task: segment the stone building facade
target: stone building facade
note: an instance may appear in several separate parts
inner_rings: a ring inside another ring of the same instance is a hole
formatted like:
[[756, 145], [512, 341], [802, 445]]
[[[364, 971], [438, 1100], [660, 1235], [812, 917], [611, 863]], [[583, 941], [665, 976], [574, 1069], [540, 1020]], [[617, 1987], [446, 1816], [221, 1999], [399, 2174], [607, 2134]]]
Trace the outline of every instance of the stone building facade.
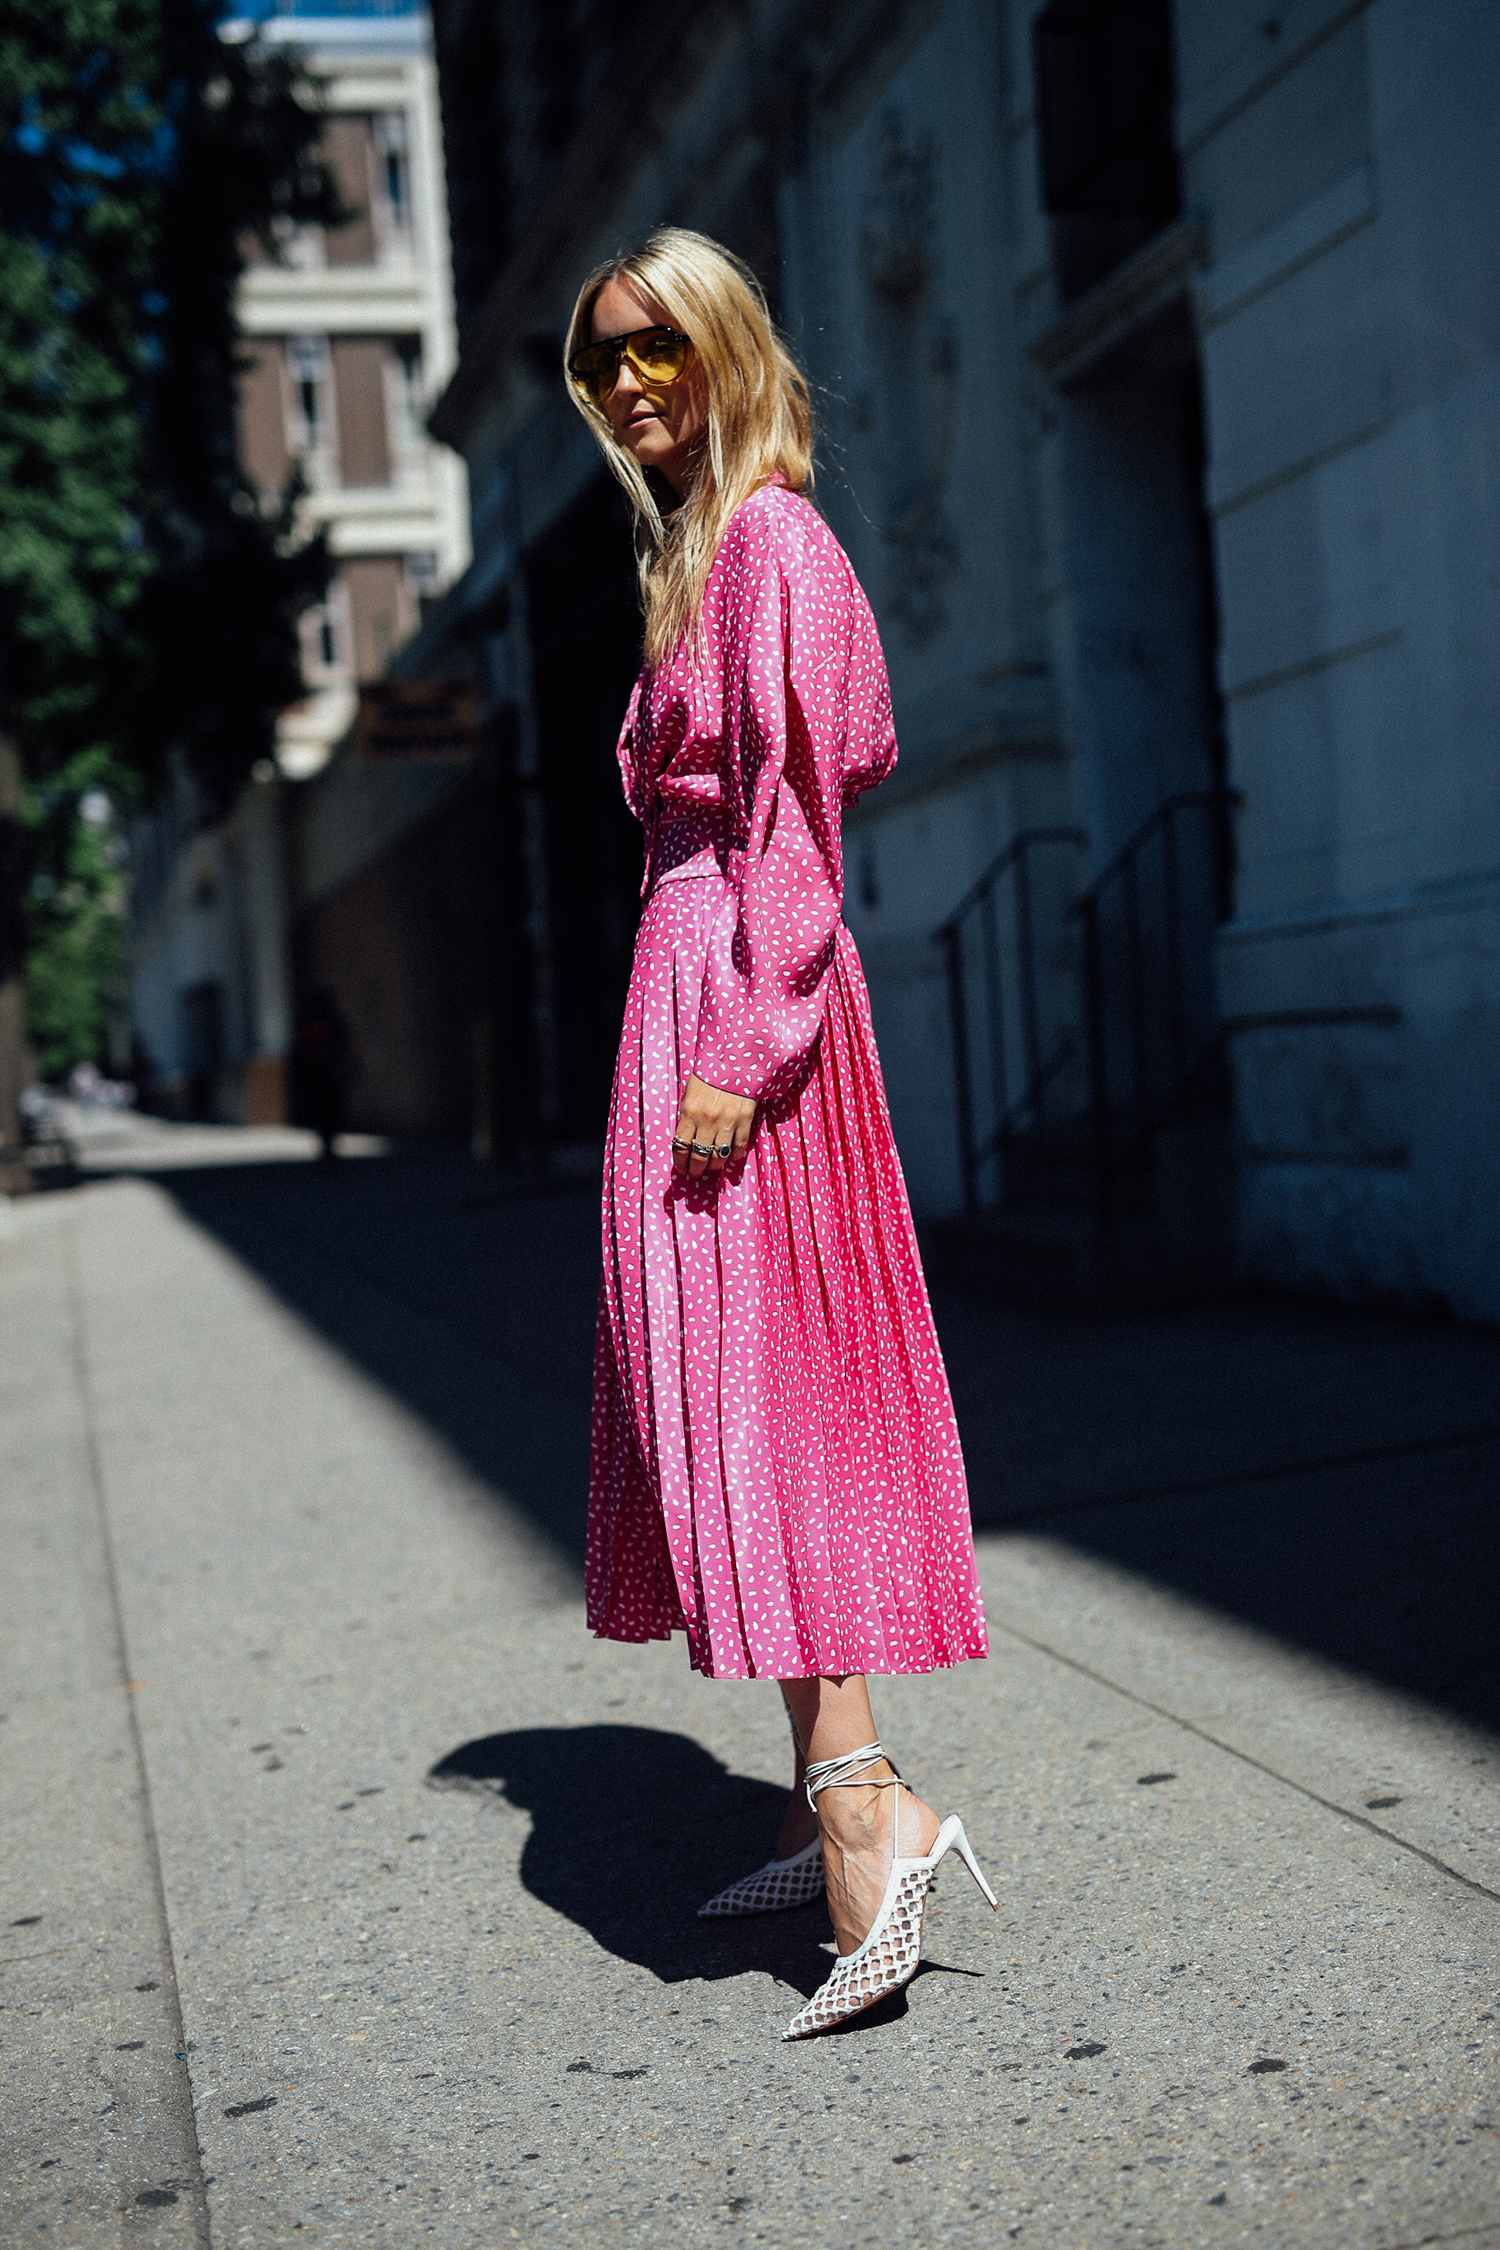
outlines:
[[[431, 440], [425, 418], [457, 359], [441, 129], [428, 15], [411, 0], [371, 0], [334, 10], [297, 1], [256, 26], [263, 40], [300, 49], [327, 105], [322, 149], [352, 219], [339, 229], [298, 228], [272, 258], [258, 253], [240, 282], [239, 315], [245, 346], [239, 405], [240, 459], [252, 483], [276, 496], [300, 466], [305, 527], [326, 530], [336, 569], [324, 601], [301, 618], [304, 698], [280, 719], [275, 762], [256, 774], [226, 823], [202, 827], [190, 786], [133, 833], [134, 1017], [162, 1105], [202, 1115], [273, 1122], [287, 1115], [294, 1014], [291, 927], [298, 899], [298, 872], [286, 863], [287, 783], [306, 783], [350, 735], [361, 687], [376, 680], [469, 561], [467, 490], [462, 460]], [[250, 21], [227, 24], [224, 37], [248, 36]]]
[[[564, 9], [516, 0], [438, 0], [434, 18], [454, 225], [460, 360], [432, 423], [469, 465], [475, 561], [402, 664], [472, 664], [514, 796], [523, 897], [510, 958], [542, 1129], [596, 1121], [597, 1066], [581, 1107], [563, 1064], [578, 998], [566, 856], [546, 828], [550, 790], [604, 825], [613, 716], [628, 669], [628, 575], [594, 553], [587, 588], [561, 564], [613, 530], [596, 455], [558, 380], [558, 348], [579, 275], [664, 220], [713, 233], [752, 260], [815, 386], [823, 427], [817, 496], [873, 598], [890, 663], [901, 748], [899, 772], [847, 824], [848, 918], [862, 946], [912, 1198], [929, 1217], [970, 1205], [965, 1231], [986, 1259], [1098, 1279], [1100, 1225], [1161, 1271], [1206, 1252], [1268, 1282], [1500, 1316], [1500, 795], [1497, 778], [1495, 173], [1491, 158], [1500, 19], [1479, 0], [1069, 0], [594, 0]], [[587, 934], [613, 988], [630, 905], [615, 843], [605, 923]]]
[[246, 361], [240, 396], [241, 458], [254, 484], [278, 493], [297, 462], [307, 485], [302, 514], [309, 528], [326, 528], [338, 568], [325, 603], [303, 619], [304, 674], [312, 693], [283, 719], [277, 761], [293, 779], [317, 770], [349, 729], [359, 684], [376, 679], [469, 560], [467, 498], [462, 462], [427, 436], [426, 414], [452, 373], [456, 355], [444, 166], [429, 22], [422, 8], [372, 4], [323, 13], [309, 4], [269, 16], [259, 27], [262, 39], [299, 48], [318, 82], [327, 113], [321, 146], [352, 220], [338, 229], [300, 228], [275, 260], [258, 256], [242, 278], [239, 309]]

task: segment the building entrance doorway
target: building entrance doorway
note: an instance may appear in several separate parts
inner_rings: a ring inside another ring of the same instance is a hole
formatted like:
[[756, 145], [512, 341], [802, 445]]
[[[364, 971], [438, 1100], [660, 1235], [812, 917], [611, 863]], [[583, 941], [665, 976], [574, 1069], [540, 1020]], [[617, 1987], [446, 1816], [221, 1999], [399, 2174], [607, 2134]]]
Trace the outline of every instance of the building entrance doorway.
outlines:
[[1059, 404], [1060, 442], [1076, 654], [1077, 723], [1084, 764], [1085, 809], [1096, 867], [1113, 855], [1168, 795], [1219, 787], [1225, 775], [1224, 727], [1216, 676], [1217, 615], [1209, 529], [1203, 501], [1204, 429], [1197, 344], [1185, 298], [1179, 298], [1095, 367], [1069, 381]]
[[537, 777], [545, 842], [547, 971], [555, 1047], [555, 1134], [568, 1141], [596, 1138], [604, 1131], [640, 905], [643, 853], [641, 828], [624, 803], [615, 751], [629, 696], [640, 662], [642, 634], [628, 503], [604, 471], [532, 549], [526, 567], [532, 674], [538, 740]]
[[186, 1113], [193, 1121], [208, 1122], [215, 1118], [219, 1081], [224, 1061], [224, 1005], [222, 985], [211, 978], [184, 988], [180, 996], [186, 1085]]

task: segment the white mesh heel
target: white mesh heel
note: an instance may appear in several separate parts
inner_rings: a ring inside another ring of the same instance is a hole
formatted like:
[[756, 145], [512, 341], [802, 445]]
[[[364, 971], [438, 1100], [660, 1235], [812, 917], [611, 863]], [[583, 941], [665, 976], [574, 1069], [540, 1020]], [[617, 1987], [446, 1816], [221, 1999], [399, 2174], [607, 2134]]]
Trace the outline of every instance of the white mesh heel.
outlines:
[[899, 1792], [905, 1785], [898, 1776], [871, 1781], [860, 1778], [868, 1767], [884, 1756], [878, 1742], [846, 1757], [810, 1765], [806, 1776], [810, 1800], [827, 1787], [856, 1786], [895, 1787], [892, 1863], [880, 1909], [863, 1943], [851, 1954], [838, 1956], [831, 1975], [792, 2020], [783, 2034], [784, 2041], [803, 2039], [829, 2029], [870, 2008], [911, 1981], [920, 1962], [923, 1910], [937, 1868], [950, 1849], [956, 1850], [993, 1909], [998, 1904], [969, 1845], [961, 1820], [955, 1815], [944, 1819], [929, 1855], [903, 1858], [899, 1850]]
[[698, 1917], [740, 1916], [775, 1912], [803, 1906], [822, 1895], [825, 1885], [824, 1865], [820, 1840], [816, 1838], [799, 1853], [785, 1860], [771, 1860], [755, 1872], [729, 1886], [698, 1909]]
[[[825, 1873], [820, 1839], [816, 1835], [807, 1846], [787, 1859], [775, 1859], [721, 1891], [697, 1910], [699, 1918], [754, 1915], [796, 1909], [821, 1896], [825, 1887]], [[795, 1756], [800, 1757], [800, 1743], [789, 1710], [787, 1715]]]

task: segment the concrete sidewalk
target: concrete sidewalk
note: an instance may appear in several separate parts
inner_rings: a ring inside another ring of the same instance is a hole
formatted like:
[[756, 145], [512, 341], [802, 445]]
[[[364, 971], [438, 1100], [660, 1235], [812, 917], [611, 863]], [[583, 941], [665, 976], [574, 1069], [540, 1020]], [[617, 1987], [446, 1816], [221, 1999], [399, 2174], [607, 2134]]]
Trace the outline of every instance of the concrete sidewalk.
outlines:
[[1492, 1524], [1500, 1481], [1500, 1340], [1258, 1308], [1073, 1331], [954, 1301], [940, 1310], [974, 1468], [993, 1656], [952, 1676], [880, 1685], [881, 1726], [930, 1800], [959, 1810], [1002, 1898], [992, 1917], [960, 1870], [943, 1873], [922, 1974], [906, 1996], [837, 2037], [784, 2048], [780, 2028], [826, 1971], [824, 1912], [700, 1925], [695, 1904], [764, 1854], [785, 1786], [785, 1730], [775, 1689], [695, 1681], [680, 1648], [607, 1648], [585, 1636], [576, 1568], [596, 1219], [588, 1190], [483, 1184], [454, 1166], [370, 1162], [328, 1175], [302, 1162], [103, 1180], [16, 1207], [0, 1246], [0, 1485], [5, 1513], [0, 2244], [387, 2245], [717, 2240], [728, 2228], [768, 2244], [1317, 2245], [1342, 2250], [1500, 2240], [1500, 1840]]

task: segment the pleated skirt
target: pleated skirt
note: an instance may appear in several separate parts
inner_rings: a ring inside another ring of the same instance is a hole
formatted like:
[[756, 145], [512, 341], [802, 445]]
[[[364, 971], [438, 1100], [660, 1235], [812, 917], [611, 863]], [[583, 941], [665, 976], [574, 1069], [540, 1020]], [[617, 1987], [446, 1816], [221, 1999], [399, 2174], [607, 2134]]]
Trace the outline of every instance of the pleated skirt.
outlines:
[[674, 1178], [669, 1149], [693, 1054], [708, 939], [726, 879], [717, 871], [661, 881], [648, 901], [637, 941], [608, 1130], [603, 1197], [603, 1270], [597, 1327], [586, 1575], [588, 1620], [597, 1636], [633, 1643], [684, 1632], [692, 1665], [709, 1676], [741, 1678], [921, 1672], [987, 1653], [961, 1449], [884, 1094], [865, 986], [852, 936], [840, 927], [823, 1031], [798, 1088], [760, 1110], [748, 1159], [738, 1176], [687, 1184]]

